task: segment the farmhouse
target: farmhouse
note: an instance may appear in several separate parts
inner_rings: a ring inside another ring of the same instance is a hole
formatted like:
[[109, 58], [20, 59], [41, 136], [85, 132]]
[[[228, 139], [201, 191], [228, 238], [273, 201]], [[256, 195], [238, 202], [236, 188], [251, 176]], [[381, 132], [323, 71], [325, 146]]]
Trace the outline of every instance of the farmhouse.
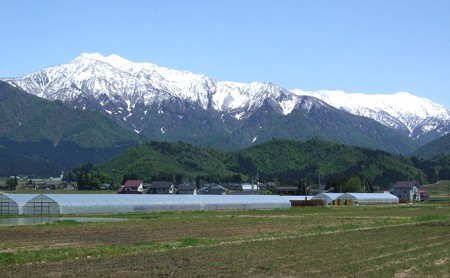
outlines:
[[175, 187], [173, 183], [174, 182], [160, 181], [154, 181], [148, 186], [147, 193], [148, 194], [173, 194], [175, 191]]
[[278, 195], [298, 195], [299, 191], [298, 186], [278, 186], [276, 189]]
[[117, 191], [117, 193], [122, 194], [142, 194], [143, 192], [143, 181], [141, 180], [127, 180], [124, 185], [120, 187]]
[[177, 189], [176, 194], [181, 194], [196, 195], [197, 193], [197, 189], [195, 184], [191, 184], [185, 183], [184, 184], [180, 184], [175, 188]]
[[225, 188], [217, 184], [206, 184], [199, 190], [199, 194], [204, 195], [224, 195], [228, 190]]
[[241, 185], [242, 191], [249, 192], [258, 192], [259, 190], [259, 186], [256, 184], [244, 183]]
[[400, 201], [407, 202], [420, 201], [420, 191], [421, 187], [417, 181], [399, 181], [394, 185], [390, 191], [391, 193], [392, 194], [398, 197]]

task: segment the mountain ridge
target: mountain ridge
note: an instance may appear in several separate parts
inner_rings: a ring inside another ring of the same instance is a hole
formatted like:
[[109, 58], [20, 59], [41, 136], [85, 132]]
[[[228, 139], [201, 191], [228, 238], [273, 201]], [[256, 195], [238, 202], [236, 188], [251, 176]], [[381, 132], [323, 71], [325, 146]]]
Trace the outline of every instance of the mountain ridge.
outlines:
[[[442, 105], [435, 103], [428, 99], [415, 96], [406, 92], [399, 92], [394, 94], [384, 95], [379, 94], [369, 95], [358, 93], [351, 94], [340, 91], [329, 91], [323, 90], [315, 92], [311, 92], [299, 90], [292, 90], [295, 94], [302, 95], [308, 95], [316, 97], [335, 107], [349, 112], [353, 114], [368, 117], [393, 128], [406, 135], [416, 140], [420, 140], [420, 137], [426, 137], [427, 132], [436, 131], [441, 136], [448, 134], [450, 131], [450, 110]], [[425, 138], [424, 143], [429, 142]]]
[[[170, 69], [147, 63], [134, 63], [115, 55], [106, 56], [96, 54], [82, 54], [70, 63], [49, 68], [17, 78], [3, 79], [9, 83], [21, 88], [32, 94], [51, 100], [60, 100], [73, 108], [96, 110], [122, 123], [137, 133], [143, 134], [151, 139], [166, 140], [178, 140], [184, 138], [191, 143], [211, 136], [208, 132], [216, 134], [230, 134], [241, 147], [260, 141], [256, 131], [239, 131], [246, 126], [251, 126], [246, 122], [254, 115], [276, 118], [280, 116], [295, 118], [290, 114], [307, 113], [313, 106], [323, 106], [322, 112], [333, 114], [338, 113], [330, 105], [319, 98], [290, 91], [274, 84], [257, 82], [247, 83], [216, 81], [206, 75]], [[425, 135], [426, 141], [432, 140], [449, 131], [450, 121], [443, 119], [439, 125], [434, 123], [440, 119], [428, 118], [422, 122], [432, 121], [427, 125], [437, 127], [418, 134], [415, 139], [421, 144], [425, 143], [416, 139]], [[368, 126], [373, 127], [375, 123], [368, 121], [354, 131], [354, 137], [376, 137]], [[403, 146], [396, 148], [391, 146], [382, 150], [405, 153], [412, 152], [417, 145], [405, 139], [401, 139]], [[273, 130], [265, 137], [276, 137], [280, 129], [254, 124], [251, 128]], [[408, 130], [402, 122], [392, 117], [392, 123], [398, 123], [397, 133], [409, 136]], [[175, 134], [183, 121], [186, 125], [186, 117], [191, 125], [187, 128], [192, 134]], [[343, 126], [338, 123], [323, 123], [315, 129], [328, 129], [340, 133], [334, 126]], [[400, 140], [388, 130], [376, 128], [387, 138]], [[232, 133], [247, 133], [251, 138], [238, 138]], [[374, 144], [360, 141], [355, 144], [375, 148]], [[342, 135], [325, 134], [324, 138], [343, 137]], [[257, 112], [269, 107], [272, 114]], [[347, 116], [357, 122], [362, 122], [359, 118]], [[290, 135], [286, 138], [299, 139], [299, 136]], [[376, 121], [378, 117], [363, 116]], [[329, 121], [333, 121], [333, 116], [328, 116]], [[271, 122], [261, 118], [261, 122]], [[340, 143], [349, 143], [351, 139]], [[374, 111], [378, 115], [383, 115], [378, 112]], [[202, 123], [206, 125], [199, 128]]]

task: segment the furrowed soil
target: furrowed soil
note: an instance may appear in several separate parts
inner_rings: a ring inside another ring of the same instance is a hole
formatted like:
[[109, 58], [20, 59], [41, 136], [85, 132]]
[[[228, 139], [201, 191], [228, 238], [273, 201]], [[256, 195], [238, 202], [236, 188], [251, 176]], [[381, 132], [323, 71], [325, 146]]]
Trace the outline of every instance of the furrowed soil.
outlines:
[[81, 223], [69, 221], [27, 226], [0, 226], [0, 272], [2, 277], [171, 277], [393, 277], [450, 277], [450, 205], [446, 203], [390, 206], [294, 208], [282, 210], [261, 210], [136, 214], [109, 216], [129, 219], [122, 221]]

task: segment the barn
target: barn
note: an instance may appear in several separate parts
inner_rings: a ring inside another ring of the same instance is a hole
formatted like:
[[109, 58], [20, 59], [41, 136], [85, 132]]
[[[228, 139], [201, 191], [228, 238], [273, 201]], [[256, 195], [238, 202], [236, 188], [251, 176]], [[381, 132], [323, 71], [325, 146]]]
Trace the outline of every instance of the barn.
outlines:
[[400, 199], [396, 196], [389, 193], [345, 193], [338, 197], [337, 196], [337, 200], [342, 200], [346, 201], [351, 200], [352, 204], [357, 205], [365, 205], [388, 204], [398, 204]]
[[79, 214], [112, 213], [149, 212], [172, 211], [220, 210], [226, 209], [261, 209], [290, 208], [291, 205], [289, 201], [279, 196], [263, 195], [185, 195], [133, 194], [127, 195], [117, 194], [42, 194], [31, 199], [24, 205], [24, 214], [32, 214], [36, 215], [49, 214]]
[[0, 193], [0, 215], [10, 215], [23, 214], [23, 209], [26, 203], [26, 202], [39, 195], [37, 194], [14, 194]]

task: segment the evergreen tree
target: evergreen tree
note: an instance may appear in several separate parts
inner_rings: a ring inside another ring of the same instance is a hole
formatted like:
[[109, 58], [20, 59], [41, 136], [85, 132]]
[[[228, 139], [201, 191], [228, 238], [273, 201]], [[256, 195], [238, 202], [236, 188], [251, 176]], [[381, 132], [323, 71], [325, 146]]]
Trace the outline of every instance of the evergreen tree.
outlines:
[[352, 193], [360, 192], [364, 192], [364, 189], [363, 184], [360, 178], [358, 177], [352, 177], [346, 182], [345, 191], [348, 192], [354, 192]]

